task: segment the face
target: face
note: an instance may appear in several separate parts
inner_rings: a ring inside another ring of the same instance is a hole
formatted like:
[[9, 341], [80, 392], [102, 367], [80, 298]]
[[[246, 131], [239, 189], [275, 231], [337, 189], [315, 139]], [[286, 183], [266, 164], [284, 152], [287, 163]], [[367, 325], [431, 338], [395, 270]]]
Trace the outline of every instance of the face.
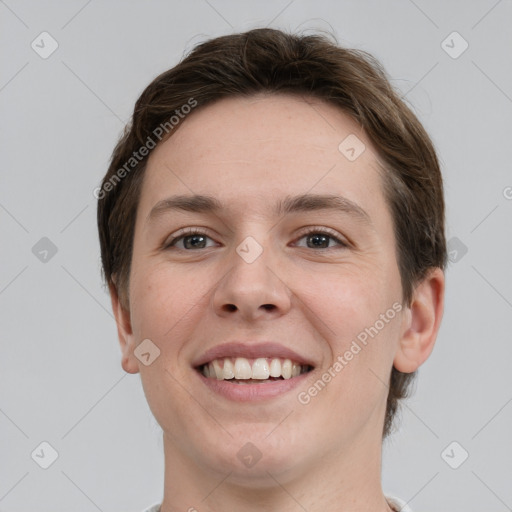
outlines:
[[[172, 137], [155, 149], [148, 162], [137, 213], [129, 293], [130, 307], [123, 343], [127, 357], [126, 367], [139, 372], [149, 404], [164, 433], [164, 441], [173, 457], [204, 472], [218, 473], [257, 485], [270, 473], [285, 479], [348, 455], [375, 450], [381, 443], [388, 380], [402, 330], [401, 289], [391, 215], [385, 200], [374, 148], [356, 123], [340, 110], [319, 100], [282, 95], [258, 95], [250, 98], [227, 98], [190, 114]], [[144, 340], [161, 352], [148, 366], [140, 362], [132, 352]], [[251, 458], [262, 458], [252, 467]]]

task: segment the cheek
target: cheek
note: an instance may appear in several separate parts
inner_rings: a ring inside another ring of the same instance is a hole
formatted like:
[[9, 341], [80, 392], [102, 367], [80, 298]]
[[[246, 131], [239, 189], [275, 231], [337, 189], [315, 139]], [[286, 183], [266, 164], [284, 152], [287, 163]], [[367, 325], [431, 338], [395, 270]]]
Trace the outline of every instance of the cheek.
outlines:
[[361, 269], [354, 265], [348, 265], [342, 268], [338, 268], [326, 275], [317, 275], [312, 279], [309, 288], [304, 285], [303, 293], [309, 296], [309, 301], [313, 309], [324, 322], [329, 330], [331, 339], [336, 339], [341, 346], [350, 338], [354, 336], [371, 321], [372, 323], [377, 319], [385, 299], [381, 282], [381, 276], [377, 275], [368, 268]]
[[165, 264], [144, 267], [140, 265], [133, 274], [130, 285], [130, 294], [134, 299], [132, 303], [132, 326], [135, 334], [144, 337], [155, 338], [156, 342], [165, 340], [170, 330], [184, 318], [197, 299], [194, 294], [195, 287], [190, 284], [181, 276], [166, 265]]
[[189, 368], [181, 365], [180, 354], [195, 324], [189, 319], [197, 312], [194, 306], [199, 303], [202, 293], [187, 276], [177, 272], [168, 263], [168, 262], [135, 266], [130, 285], [130, 292], [133, 299], [131, 310], [131, 315], [134, 338], [137, 343], [147, 338], [155, 343], [160, 351], [159, 356], [148, 366], [140, 365], [141, 380], [147, 400], [152, 411], [161, 424], [172, 426], [174, 430], [184, 429], [187, 423], [192, 421], [189, 411], [194, 410], [194, 403], [189, 395], [179, 383], [186, 378]]
[[333, 365], [339, 356], [343, 357], [343, 370], [335, 373], [341, 377], [337, 381], [346, 380], [351, 387], [366, 382], [371, 370], [386, 380], [386, 373], [391, 367], [395, 344], [398, 339], [400, 324], [399, 315], [393, 307], [397, 306], [400, 293], [393, 271], [383, 272], [365, 268], [364, 272], [354, 266], [332, 274], [328, 279], [317, 276], [316, 282], [319, 283], [314, 293], [303, 282], [303, 293], [308, 296], [308, 305], [315, 315], [315, 327], [328, 343]]

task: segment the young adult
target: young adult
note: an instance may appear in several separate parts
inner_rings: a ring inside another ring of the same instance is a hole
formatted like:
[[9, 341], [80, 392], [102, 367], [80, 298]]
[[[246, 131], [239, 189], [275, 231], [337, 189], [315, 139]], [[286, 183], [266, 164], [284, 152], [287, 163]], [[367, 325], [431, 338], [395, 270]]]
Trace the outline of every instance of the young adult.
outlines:
[[140, 374], [147, 401], [164, 434], [165, 484], [162, 502], [148, 511], [275, 511], [341, 512], [407, 510], [404, 502], [384, 494], [381, 484], [382, 439], [392, 432], [393, 416], [417, 369], [431, 354], [442, 318], [446, 256], [442, 178], [434, 147], [417, 118], [394, 91], [377, 61], [364, 52], [342, 48], [321, 36], [298, 36], [271, 29], [256, 29], [203, 42], [178, 65], [156, 78], [137, 99], [131, 123], [115, 148], [110, 166], [98, 191], [98, 222], [103, 266], [118, 327], [124, 371]]

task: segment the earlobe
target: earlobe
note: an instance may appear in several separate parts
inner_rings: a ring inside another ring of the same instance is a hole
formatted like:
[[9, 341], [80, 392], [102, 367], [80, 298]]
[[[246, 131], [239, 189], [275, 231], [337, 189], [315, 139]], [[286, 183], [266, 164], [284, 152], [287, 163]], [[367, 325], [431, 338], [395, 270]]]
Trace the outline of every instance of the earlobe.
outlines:
[[404, 373], [412, 373], [427, 360], [433, 349], [436, 340], [444, 310], [444, 298], [445, 280], [443, 271], [439, 268], [435, 268], [416, 286], [410, 308], [405, 308], [402, 324], [401, 337], [394, 361], [394, 367]]
[[139, 366], [138, 361], [135, 357], [133, 351], [135, 347], [135, 342], [132, 329], [130, 313], [122, 304], [116, 287], [114, 283], [110, 283], [109, 286], [112, 308], [116, 322], [119, 342], [122, 353], [122, 366], [126, 373], [134, 374], [139, 372]]

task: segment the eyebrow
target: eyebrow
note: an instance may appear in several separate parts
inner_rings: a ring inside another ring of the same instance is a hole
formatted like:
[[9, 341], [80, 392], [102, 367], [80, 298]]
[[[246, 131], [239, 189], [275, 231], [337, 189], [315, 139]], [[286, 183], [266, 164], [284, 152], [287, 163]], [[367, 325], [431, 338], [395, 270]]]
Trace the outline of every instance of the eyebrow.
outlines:
[[[356, 203], [343, 196], [312, 194], [309, 193], [296, 196], [289, 196], [277, 202], [273, 213], [278, 216], [299, 212], [326, 210], [332, 210], [344, 213], [367, 225], [372, 226], [373, 224], [369, 215], [365, 210]], [[183, 211], [197, 213], [211, 213], [218, 214], [223, 208], [222, 204], [216, 197], [204, 195], [197, 194], [193, 195], [178, 195], [167, 198], [160, 201], [153, 207], [147, 218], [147, 222], [165, 213], [176, 211]]]

